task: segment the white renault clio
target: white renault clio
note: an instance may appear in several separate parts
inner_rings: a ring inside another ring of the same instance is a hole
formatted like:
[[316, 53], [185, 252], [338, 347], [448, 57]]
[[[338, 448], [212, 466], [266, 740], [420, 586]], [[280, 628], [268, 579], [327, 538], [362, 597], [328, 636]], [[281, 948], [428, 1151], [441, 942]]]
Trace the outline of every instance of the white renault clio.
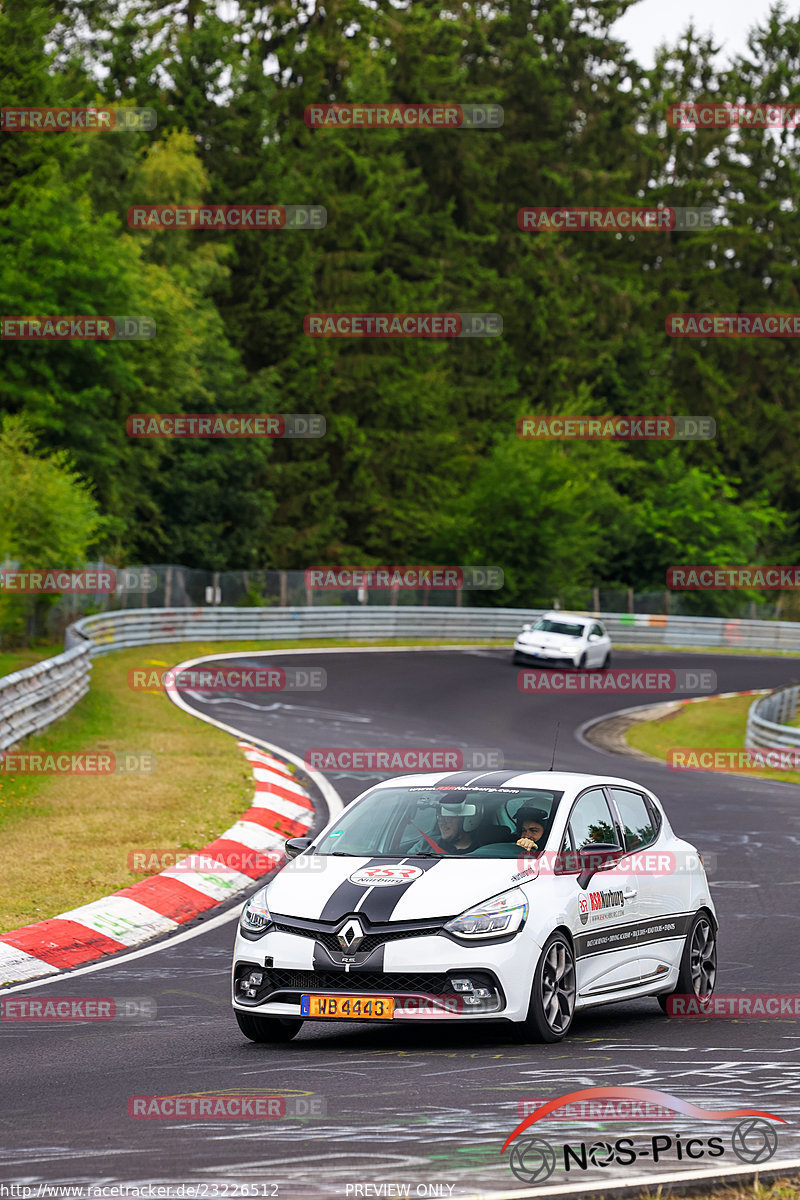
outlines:
[[233, 1006], [242, 1033], [256, 1042], [286, 1041], [307, 1021], [496, 1020], [508, 1022], [522, 1039], [556, 1042], [566, 1035], [577, 1010], [630, 998], [654, 995], [665, 1009], [667, 997], [678, 992], [708, 1003], [715, 985], [717, 919], [703, 865], [694, 847], [675, 836], [659, 801], [648, 789], [628, 780], [569, 773], [500, 771], [478, 774], [464, 772], [397, 777], [370, 788], [314, 838], [298, 838], [286, 844], [293, 860], [244, 905], [236, 938], [233, 967]]

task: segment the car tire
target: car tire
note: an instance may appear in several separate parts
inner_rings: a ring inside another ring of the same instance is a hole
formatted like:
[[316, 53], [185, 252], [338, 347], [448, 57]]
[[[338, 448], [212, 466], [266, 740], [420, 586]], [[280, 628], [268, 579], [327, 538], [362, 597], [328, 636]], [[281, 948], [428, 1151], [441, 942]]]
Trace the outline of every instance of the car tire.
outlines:
[[656, 997], [663, 1012], [668, 1013], [668, 1001], [674, 995], [695, 996], [702, 1007], [704, 1002], [709, 1002], [714, 991], [717, 967], [716, 932], [712, 918], [706, 910], [702, 910], [695, 915], [686, 938], [675, 989]]
[[514, 651], [512, 658], [512, 665], [521, 665], [524, 661], [523, 657], [520, 652]]
[[557, 931], [548, 939], [543, 948], [534, 973], [527, 1018], [514, 1027], [514, 1036], [516, 1041], [554, 1043], [562, 1040], [569, 1031], [574, 1014], [576, 994], [576, 979], [574, 950], [566, 934]]
[[602, 664], [601, 669], [606, 671], [611, 665], [611, 652], [609, 651], [606, 656]]
[[302, 1020], [265, 1017], [234, 1010], [236, 1019], [241, 1032], [251, 1041], [259, 1043], [282, 1043], [290, 1041], [299, 1031], [303, 1024]]
[[587, 656], [585, 651], [581, 656], [577, 664], [575, 670], [582, 671], [586, 669], [587, 661]]

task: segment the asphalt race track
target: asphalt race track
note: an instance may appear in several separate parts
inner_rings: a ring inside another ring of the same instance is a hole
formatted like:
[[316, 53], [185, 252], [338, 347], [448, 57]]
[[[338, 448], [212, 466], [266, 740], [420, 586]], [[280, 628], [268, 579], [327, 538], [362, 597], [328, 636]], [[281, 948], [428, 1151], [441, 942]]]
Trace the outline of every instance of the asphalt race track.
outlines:
[[[152, 997], [158, 1014], [148, 1021], [0, 1023], [4, 1082], [0, 1178], [17, 1183], [190, 1183], [196, 1196], [377, 1195], [354, 1185], [409, 1184], [411, 1196], [536, 1191], [517, 1181], [499, 1147], [518, 1122], [517, 1102], [524, 1097], [554, 1097], [581, 1087], [621, 1084], [661, 1089], [708, 1109], [758, 1107], [782, 1116], [775, 1161], [800, 1159], [800, 1024], [789, 1019], [680, 1021], [664, 1018], [654, 999], [579, 1014], [567, 1041], [555, 1046], [517, 1046], [500, 1027], [305, 1025], [293, 1043], [279, 1048], [250, 1044], [239, 1033], [229, 1005], [229, 972], [236, 907], [221, 918], [114, 963], [25, 989], [26, 996]], [[634, 778], [662, 797], [676, 832], [717, 857], [711, 885], [721, 922], [717, 992], [796, 993], [800, 940], [800, 798], [795, 786], [722, 775], [672, 772], [657, 764], [610, 756], [579, 741], [574, 732], [592, 717], [661, 698], [570, 694], [554, 697], [519, 693], [509, 651], [477, 650], [400, 652], [307, 652], [301, 661], [326, 668], [328, 688], [321, 692], [231, 697], [184, 694], [185, 702], [217, 720], [302, 756], [310, 747], [452, 746], [502, 750], [507, 768], [549, 766], [555, 722], [562, 722], [556, 767]], [[708, 1125], [678, 1117], [670, 1122], [542, 1122], [535, 1130], [555, 1145], [631, 1136], [643, 1151], [654, 1134], [723, 1135], [725, 1157], [678, 1161], [672, 1152], [655, 1164], [643, 1152], [637, 1164], [554, 1172], [546, 1188], [683, 1170], [740, 1167], [730, 1145], [731, 1121]], [[298, 1114], [275, 1120], [134, 1120], [126, 1114], [129, 1096], [235, 1092], [286, 1096]], [[614, 667], [712, 668], [721, 692], [783, 685], [799, 678], [800, 664], [794, 659], [616, 652]], [[331, 774], [329, 778], [346, 803], [375, 780], [369, 775]], [[297, 655], [271, 661], [297, 665]]]

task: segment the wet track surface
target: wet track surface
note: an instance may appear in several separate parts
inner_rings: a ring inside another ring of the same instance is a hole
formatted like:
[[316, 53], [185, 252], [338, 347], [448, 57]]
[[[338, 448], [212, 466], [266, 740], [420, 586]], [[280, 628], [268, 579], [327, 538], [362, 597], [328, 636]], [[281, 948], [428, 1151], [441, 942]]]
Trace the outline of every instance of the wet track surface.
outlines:
[[[153, 997], [158, 1009], [154, 1020], [81, 1023], [1, 1023], [4, 1099], [0, 1137], [0, 1179], [12, 1182], [195, 1182], [198, 1196], [247, 1195], [376, 1195], [352, 1190], [356, 1184], [408, 1183], [412, 1196], [522, 1190], [499, 1147], [518, 1122], [518, 1100], [610, 1084], [636, 1085], [668, 1091], [707, 1109], [754, 1107], [781, 1115], [776, 1160], [800, 1158], [800, 1022], [785, 1020], [667, 1020], [650, 998], [579, 1014], [567, 1040], [555, 1046], [518, 1046], [501, 1027], [307, 1025], [287, 1047], [254, 1046], [241, 1036], [230, 1011], [228, 979], [235, 913], [224, 919], [184, 940], [162, 942], [125, 962], [16, 993], [28, 997], [67, 996]], [[675, 832], [717, 857], [711, 883], [720, 921], [718, 993], [797, 993], [800, 926], [800, 795], [794, 786], [722, 775], [671, 772], [660, 765], [612, 756], [575, 740], [574, 731], [594, 716], [662, 698], [579, 693], [551, 696], [521, 694], [505, 650], [348, 653], [307, 652], [303, 661], [326, 668], [327, 687], [323, 692], [229, 698], [183, 694], [186, 702], [224, 723], [301, 755], [311, 747], [443, 746], [502, 750], [506, 768], [549, 767], [555, 721], [561, 721], [556, 767], [637, 779], [663, 798]], [[688, 1168], [740, 1166], [729, 1145], [736, 1121], [709, 1124], [678, 1117], [668, 1122], [543, 1122], [533, 1130], [556, 1146], [631, 1136], [641, 1156], [634, 1168], [616, 1165], [553, 1173], [548, 1187]], [[297, 1113], [272, 1120], [133, 1120], [126, 1111], [129, 1097], [191, 1092], [281, 1095]], [[616, 652], [615, 667], [712, 668], [720, 691], [779, 686], [799, 678], [800, 664], [794, 659]], [[685, 1137], [722, 1135], [725, 1157], [679, 1162], [673, 1152], [652, 1165], [651, 1136], [680, 1132]], [[370, 775], [330, 774], [345, 803], [375, 781]]]

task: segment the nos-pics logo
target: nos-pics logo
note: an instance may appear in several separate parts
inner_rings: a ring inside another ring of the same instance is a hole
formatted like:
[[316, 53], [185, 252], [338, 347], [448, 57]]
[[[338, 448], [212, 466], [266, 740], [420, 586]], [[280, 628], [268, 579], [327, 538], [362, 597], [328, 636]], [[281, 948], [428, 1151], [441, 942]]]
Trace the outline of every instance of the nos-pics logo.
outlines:
[[543, 1183], [559, 1168], [567, 1172], [582, 1172], [595, 1168], [643, 1165], [640, 1160], [656, 1163], [668, 1157], [693, 1160], [692, 1167], [702, 1158], [715, 1159], [726, 1154], [725, 1136], [693, 1137], [675, 1133], [663, 1133], [649, 1137], [606, 1139], [591, 1142], [579, 1141], [566, 1142], [558, 1146], [543, 1137], [533, 1136], [515, 1141], [535, 1123], [570, 1104], [600, 1099], [659, 1105], [676, 1113], [703, 1121], [740, 1120], [730, 1135], [730, 1150], [739, 1161], [749, 1164], [760, 1164], [772, 1158], [777, 1150], [777, 1131], [769, 1122], [785, 1123], [784, 1119], [772, 1113], [756, 1109], [707, 1110], [664, 1092], [647, 1088], [618, 1086], [581, 1089], [556, 1098], [540, 1106], [515, 1128], [502, 1147], [502, 1154], [516, 1141], [511, 1151], [509, 1166], [516, 1177], [526, 1184]]

